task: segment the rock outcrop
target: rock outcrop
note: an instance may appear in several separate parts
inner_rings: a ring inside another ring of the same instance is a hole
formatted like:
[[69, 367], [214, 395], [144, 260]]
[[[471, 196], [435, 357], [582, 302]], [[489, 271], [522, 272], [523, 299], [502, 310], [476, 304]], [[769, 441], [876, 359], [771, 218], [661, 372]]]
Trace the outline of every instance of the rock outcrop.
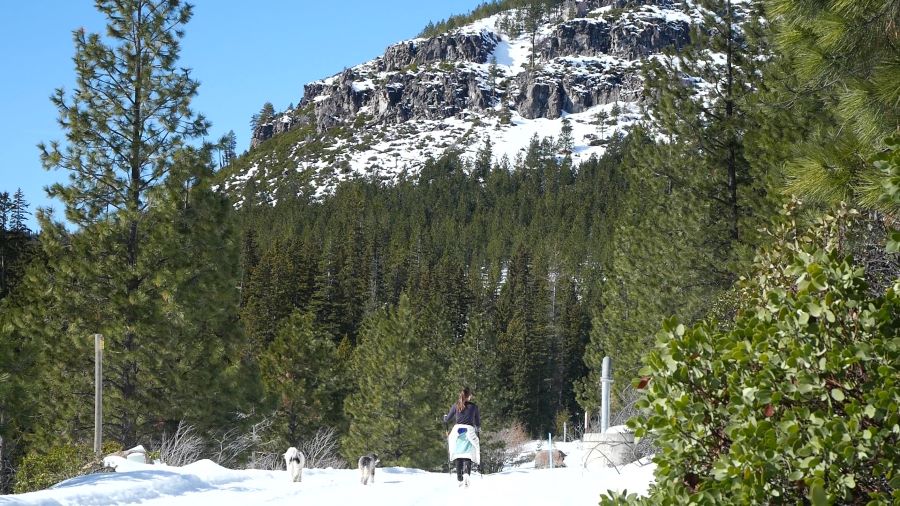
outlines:
[[648, 18], [636, 18], [625, 16], [612, 22], [605, 19], [576, 19], [558, 25], [549, 36], [544, 39], [540, 51], [544, 59], [575, 55], [588, 56], [608, 55], [624, 59], [632, 60], [658, 53], [669, 47], [681, 47], [689, 41], [689, 24], [685, 19]]
[[568, 113], [576, 113], [584, 111], [593, 106], [622, 101], [633, 101], [639, 99], [642, 83], [634, 69], [609, 64], [600, 60], [579, 58], [581, 59], [564, 60], [561, 64], [566, 69], [546, 68], [525, 72], [517, 76], [515, 88], [519, 91], [514, 97], [515, 108], [523, 117], [531, 119], [542, 117], [554, 119], [560, 117], [564, 111]]
[[459, 114], [466, 109], [483, 110], [492, 105], [495, 93], [478, 72], [451, 64], [442, 64], [444, 68], [391, 73], [377, 83], [356, 70], [348, 69], [326, 82], [320, 82], [307, 85], [306, 94], [299, 107], [313, 106], [316, 125], [319, 131], [325, 131], [361, 113], [380, 123], [394, 124], [414, 119], [441, 119]]
[[251, 148], [268, 139], [299, 127], [311, 126], [309, 137], [325, 135], [336, 127], [379, 130], [413, 121], [443, 121], [450, 118], [471, 121], [486, 117], [492, 122], [503, 116], [505, 126], [516, 122], [510, 117], [516, 113], [523, 119], [554, 118], [586, 111], [605, 104], [642, 100], [641, 63], [647, 56], [688, 43], [690, 30], [700, 16], [680, 10], [669, 0], [575, 0], [566, 11], [572, 19], [555, 18], [539, 29], [533, 66], [531, 60], [531, 39], [514, 10], [438, 36], [408, 40], [389, 46], [380, 57], [305, 86], [298, 108], [278, 114], [272, 121], [258, 125], [252, 133]]
[[380, 59], [379, 70], [389, 72], [405, 70], [414, 65], [418, 66], [438, 62], [464, 62], [485, 63], [501, 38], [493, 32], [482, 31], [476, 34], [454, 33], [446, 34], [426, 39], [416, 39], [396, 44], [389, 47]]

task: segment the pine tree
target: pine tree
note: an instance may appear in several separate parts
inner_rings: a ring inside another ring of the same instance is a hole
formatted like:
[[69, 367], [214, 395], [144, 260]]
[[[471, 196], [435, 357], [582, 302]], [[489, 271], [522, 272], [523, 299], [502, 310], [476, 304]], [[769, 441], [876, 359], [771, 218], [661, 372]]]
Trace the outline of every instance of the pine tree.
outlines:
[[900, 131], [900, 103], [897, 83], [900, 77], [897, 55], [897, 20], [900, 16], [900, 5], [891, 0], [872, 0], [853, 2], [800, 2], [784, 0], [767, 0], [776, 33], [778, 47], [791, 63], [796, 86], [789, 97], [795, 115], [811, 114], [792, 98], [816, 96], [816, 103], [811, 104], [812, 111], [826, 110], [832, 113], [821, 119], [811, 135], [795, 149], [795, 155], [788, 165], [788, 190], [804, 197], [831, 204], [846, 201], [867, 208], [897, 214], [898, 208], [880, 199], [881, 192], [880, 175], [868, 161], [873, 154], [884, 148], [886, 139]]
[[[199, 84], [177, 65], [183, 26], [191, 18], [192, 8], [176, 0], [98, 0], [97, 8], [107, 19], [107, 37], [75, 31], [76, 90], [69, 98], [60, 88], [52, 99], [66, 133], [66, 144], [40, 145], [45, 168], [68, 170], [72, 184], [54, 184], [48, 194], [63, 199], [67, 219], [78, 228], [74, 233], [40, 213], [41, 241], [47, 264], [41, 280], [51, 300], [36, 310], [54, 315], [32, 331], [41, 333], [54, 362], [46, 380], [54, 384], [46, 407], [48, 424], [65, 421], [65, 435], [77, 437], [89, 424], [90, 409], [79, 404], [88, 400], [92, 386], [85, 372], [91, 369], [88, 335], [98, 332], [106, 336], [106, 428], [112, 438], [127, 446], [183, 418], [205, 425], [224, 415], [235, 400], [229, 389], [235, 340], [236, 258], [228, 201], [212, 190], [211, 145], [187, 149], [186, 142], [204, 135], [209, 123], [189, 108]], [[36, 316], [25, 320], [36, 324], [43, 320]]]
[[529, 68], [534, 71], [534, 67], [537, 33], [542, 23], [547, 10], [546, 0], [522, 0], [524, 11], [524, 21], [525, 31], [529, 33], [531, 37], [531, 47]]
[[[645, 163], [668, 180], [671, 188], [691, 188], [692, 216], [701, 217], [701, 233], [708, 248], [698, 259], [705, 259], [707, 265], [698, 264], [697, 268], [710, 276], [710, 282], [724, 288], [735, 279], [737, 266], [748, 261], [758, 237], [758, 231], [773, 208], [770, 167], [755, 165], [748, 159], [747, 135], [758, 128], [755, 100], [761, 84], [758, 76], [766, 49], [766, 39], [756, 35], [760, 28], [758, 2], [736, 8], [729, 2], [700, 2], [705, 12], [703, 30], [695, 29], [688, 44], [659, 61], [649, 64], [645, 73], [649, 88], [657, 98], [650, 116], [654, 127], [666, 140], [645, 151]], [[698, 79], [708, 84], [701, 93], [696, 84]]]
[[0, 233], [5, 232], [10, 229], [10, 217], [9, 213], [12, 205], [9, 194], [8, 192], [0, 192]]
[[436, 362], [433, 352], [419, 343], [417, 336], [421, 330], [413, 314], [408, 297], [404, 294], [396, 308], [380, 309], [366, 321], [361, 331], [359, 346], [354, 350], [350, 376], [355, 381], [354, 392], [346, 399], [345, 407], [350, 423], [347, 435], [343, 441], [343, 450], [348, 459], [370, 452], [378, 453], [384, 464], [412, 467], [431, 468], [439, 464], [445, 456], [444, 446], [439, 420], [445, 395], [438, 381], [437, 369], [441, 366]]
[[251, 128], [255, 129], [259, 126], [264, 125], [270, 122], [274, 118], [275, 114], [275, 110], [273, 104], [270, 102], [266, 102], [262, 107], [259, 113], [253, 116], [251, 123]]
[[276, 407], [276, 427], [285, 445], [296, 445], [302, 438], [311, 434], [321, 427], [337, 427], [342, 419], [342, 395], [345, 389], [343, 364], [332, 337], [316, 328], [312, 314], [295, 311], [280, 324], [276, 337], [260, 357], [263, 384], [267, 393], [274, 400]]
[[[246, 287], [242, 292], [242, 306], [240, 313], [249, 342], [254, 349], [263, 350], [274, 340], [281, 321], [296, 310], [307, 307], [310, 303], [313, 295], [315, 271], [313, 266], [315, 259], [311, 258], [296, 240], [278, 240], [265, 251], [250, 272]], [[252, 242], [244, 245], [250, 258], [244, 259], [253, 262]]]
[[226, 167], [231, 165], [237, 157], [236, 152], [237, 142], [236, 135], [233, 130], [231, 130], [221, 138], [219, 142], [218, 147], [220, 154], [219, 167]]
[[562, 120], [562, 125], [560, 135], [558, 141], [558, 149], [566, 155], [571, 155], [574, 148], [573, 128], [571, 122], [567, 117]]
[[594, 119], [594, 123], [597, 127], [599, 136], [601, 139], [605, 138], [605, 134], [607, 126], [607, 122], [609, 119], [609, 114], [602, 110], [600, 110], [595, 114]]
[[496, 56], [493, 53], [489, 61], [488, 75], [491, 101], [489, 105], [492, 107], [495, 105], [495, 100], [498, 104], [502, 99], [497, 92], [497, 81], [500, 76], [499, 68], [497, 62]]
[[252, 274], [256, 268], [260, 260], [259, 247], [256, 238], [256, 234], [253, 229], [248, 228], [243, 231], [243, 236], [240, 255], [241, 263], [240, 288], [240, 300], [239, 305], [244, 308], [247, 297], [246, 292], [248, 289]]
[[550, 377], [550, 344], [546, 337], [547, 326], [546, 315], [539, 309], [542, 300], [546, 300], [543, 289], [534, 273], [531, 254], [521, 246], [510, 261], [508, 276], [498, 300], [498, 351], [500, 355], [500, 375], [508, 378], [508, 387], [505, 393], [506, 403], [502, 418], [522, 422], [535, 433], [540, 433], [550, 425], [553, 414], [549, 408], [553, 396], [547, 387]]
[[31, 214], [28, 210], [28, 204], [25, 199], [23, 191], [19, 187], [14, 195], [10, 207], [10, 230], [14, 232], [23, 233], [28, 232], [29, 230], [26, 223], [27, 216]]
[[[696, 241], [704, 234], [705, 214], [697, 212], [693, 188], [673, 184], [664, 172], [648, 170], [644, 156], [656, 147], [643, 130], [635, 129], [621, 147], [611, 143], [608, 154], [614, 161], [619, 150], [623, 153], [615, 166], [608, 198], [611, 212], [605, 215], [612, 229], [605, 237], [612, 244], [609, 256], [603, 259], [599, 310], [592, 321], [590, 339], [583, 356], [589, 374], [580, 381], [577, 389], [579, 404], [589, 412], [599, 405], [598, 390], [601, 363], [604, 356], [610, 356], [614, 362], [613, 373], [616, 384], [623, 389], [638, 372], [642, 357], [650, 343], [655, 329], [663, 318], [676, 314], [690, 320], [699, 317], [722, 286], [711, 266], [707, 245]], [[683, 170], [683, 166], [672, 163], [673, 167]]]
[[613, 105], [614, 106], [610, 109], [610, 113], [609, 115], [613, 122], [617, 122], [620, 115], [622, 114], [622, 109], [617, 100]]

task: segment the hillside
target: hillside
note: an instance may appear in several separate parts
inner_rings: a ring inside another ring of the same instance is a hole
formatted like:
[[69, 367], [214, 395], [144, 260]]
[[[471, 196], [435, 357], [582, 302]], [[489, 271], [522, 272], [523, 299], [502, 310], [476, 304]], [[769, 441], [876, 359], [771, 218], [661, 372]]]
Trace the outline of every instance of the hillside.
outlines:
[[570, 3], [544, 13], [530, 32], [526, 13], [513, 8], [436, 36], [402, 41], [387, 48], [382, 56], [307, 85], [297, 107], [274, 115], [255, 126], [251, 151], [229, 170], [225, 188], [240, 196], [249, 185], [259, 200], [271, 200], [279, 186], [290, 180], [303, 193], [320, 195], [331, 192], [340, 181], [358, 177], [394, 182], [400, 175], [416, 175], [426, 160], [451, 150], [473, 157], [489, 138], [495, 158], [515, 160], [533, 137], [560, 137], [564, 128], [571, 128], [571, 139], [559, 145], [558, 155], [570, 154], [575, 164], [604, 152], [606, 141], [641, 120], [644, 101], [641, 67], [665, 49], [686, 44], [690, 30], [702, 24], [702, 13], [692, 2], [596, 0]]

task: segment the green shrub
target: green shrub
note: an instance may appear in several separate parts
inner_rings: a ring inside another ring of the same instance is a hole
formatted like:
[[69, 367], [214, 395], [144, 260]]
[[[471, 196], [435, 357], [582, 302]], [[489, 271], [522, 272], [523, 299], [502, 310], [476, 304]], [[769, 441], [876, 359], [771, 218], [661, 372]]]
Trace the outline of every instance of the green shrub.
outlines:
[[754, 276], [743, 284], [739, 300], [745, 301], [727, 332], [711, 321], [688, 328], [674, 321], [666, 321], [655, 349], [648, 356], [640, 385], [647, 385], [646, 397], [639, 402], [646, 416], [629, 422], [637, 436], [658, 435], [656, 482], [647, 498], [619, 496], [601, 498], [601, 504], [641, 503], [646, 504], [800, 504], [897, 504], [900, 499], [900, 314], [900, 279], [878, 297], [868, 295], [863, 271], [842, 255], [841, 244], [855, 213], [842, 209], [833, 216], [826, 216], [807, 232], [800, 232], [789, 211], [787, 223], [776, 229], [773, 245], [758, 256]]
[[[19, 467], [15, 477], [16, 481], [14, 489], [14, 493], [22, 493], [45, 489], [64, 480], [97, 471], [101, 466], [99, 462], [95, 459], [92, 445], [84, 444], [61, 444], [49, 448], [44, 451], [33, 449], [26, 454]], [[103, 455], [121, 450], [121, 446], [115, 443], [106, 442], [103, 446]]]

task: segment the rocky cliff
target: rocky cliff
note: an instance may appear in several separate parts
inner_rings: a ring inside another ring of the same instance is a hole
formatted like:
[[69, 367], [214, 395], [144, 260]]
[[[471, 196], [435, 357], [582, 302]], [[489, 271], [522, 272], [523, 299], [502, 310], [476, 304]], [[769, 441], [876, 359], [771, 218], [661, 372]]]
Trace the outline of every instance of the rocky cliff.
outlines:
[[[576, 0], [549, 14], [535, 33], [526, 33], [521, 11], [506, 11], [437, 37], [407, 40], [388, 47], [380, 57], [345, 70], [326, 79], [306, 84], [298, 106], [259, 126], [253, 131], [250, 169], [234, 175], [228, 185], [242, 185], [249, 179], [276, 178], [279, 169], [308, 173], [309, 187], [317, 191], [348, 177], [378, 174], [387, 179], [400, 171], [415, 170], [428, 156], [437, 156], [448, 147], [472, 153], [489, 136], [496, 154], [512, 157], [534, 136], [556, 136], [561, 128], [560, 118], [566, 117], [574, 128], [576, 143], [573, 156], [583, 158], [602, 151], [605, 138], [638, 120], [642, 93], [641, 66], [647, 59], [688, 42], [691, 28], [703, 18], [691, 1]], [[296, 147], [288, 156], [262, 152], [267, 139], [297, 130]], [[315, 150], [306, 149], [305, 144], [315, 145]]]

